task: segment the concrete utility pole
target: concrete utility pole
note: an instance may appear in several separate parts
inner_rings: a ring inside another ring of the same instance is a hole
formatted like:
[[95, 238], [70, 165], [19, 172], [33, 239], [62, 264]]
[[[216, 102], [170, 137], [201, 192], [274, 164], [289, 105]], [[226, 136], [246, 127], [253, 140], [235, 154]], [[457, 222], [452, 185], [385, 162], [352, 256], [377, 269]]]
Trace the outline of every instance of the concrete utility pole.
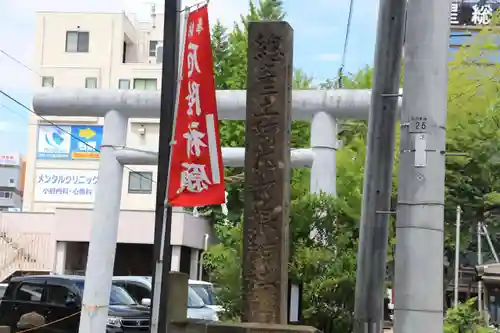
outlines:
[[403, 107], [401, 117], [401, 127], [398, 205], [396, 228], [397, 237], [395, 271], [395, 333], [443, 332], [443, 271], [445, 168], [446, 121], [447, 107], [449, 19], [450, 18], [451, 1], [410, 0], [408, 4], [406, 41], [405, 46], [405, 67]]
[[290, 183], [291, 172], [290, 159], [291, 107], [291, 90], [293, 62], [293, 30], [287, 22], [278, 21], [250, 22], [248, 29], [248, 72], [245, 147], [245, 184], [243, 270], [243, 294], [244, 306], [243, 321], [276, 324], [287, 324], [289, 231]]
[[389, 218], [391, 207], [392, 179], [395, 139], [395, 131], [400, 83], [400, 75], [405, 22], [406, 0], [380, 0], [374, 68], [374, 78], [369, 117], [368, 138], [364, 177], [363, 202], [361, 218], [355, 298], [355, 314], [354, 333], [380, 333], [383, 328], [383, 321], [384, 291], [386, 272], [386, 260], [388, 244]]
[[175, 114], [178, 87], [177, 83], [178, 71], [180, 16], [180, 0], [165, 0], [164, 28], [163, 37], [164, 42], [162, 65], [161, 111], [160, 115], [157, 190], [155, 218], [154, 251], [154, 261], [152, 283], [152, 300], [150, 333], [164, 333], [168, 331], [167, 305], [169, 280], [172, 257], [171, 235], [172, 213], [172, 207], [167, 204], [167, 190], [169, 175], [171, 144]]

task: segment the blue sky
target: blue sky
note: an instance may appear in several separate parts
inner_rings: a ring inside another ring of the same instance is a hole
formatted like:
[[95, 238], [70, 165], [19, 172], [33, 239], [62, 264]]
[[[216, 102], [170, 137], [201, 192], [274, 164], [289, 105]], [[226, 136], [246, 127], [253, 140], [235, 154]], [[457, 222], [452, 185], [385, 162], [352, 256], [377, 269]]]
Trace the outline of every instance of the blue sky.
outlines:
[[[316, 0], [305, 3], [301, 0], [284, 0], [287, 18], [294, 29], [294, 66], [301, 69], [314, 78], [314, 82], [321, 82], [329, 78], [334, 78], [338, 71], [342, 57], [349, 7], [349, 0]], [[0, 20], [7, 29], [0, 30], [0, 51], [5, 51], [36, 72], [33, 64], [35, 12], [41, 10], [64, 11], [119, 12], [135, 13], [140, 18], [148, 14], [150, 3], [157, 3], [160, 12], [162, 9], [161, 0], [88, 0], [84, 1], [68, 0], [2, 0], [3, 9], [0, 13]], [[378, 0], [354, 0], [354, 5], [350, 36], [345, 65], [345, 73], [354, 72], [368, 64], [372, 64], [375, 39]], [[7, 98], [0, 95], [0, 154], [19, 152], [25, 154], [27, 150], [27, 133], [29, 112]], [[8, 93], [30, 107], [33, 88], [33, 82], [40, 82], [35, 73], [17, 63], [0, 52], [0, 89]], [[211, 0], [209, 9], [212, 23], [217, 19], [230, 28], [234, 20], [239, 21], [239, 15], [247, 12], [249, 0]], [[186, 0], [187, 4], [198, 1]]]

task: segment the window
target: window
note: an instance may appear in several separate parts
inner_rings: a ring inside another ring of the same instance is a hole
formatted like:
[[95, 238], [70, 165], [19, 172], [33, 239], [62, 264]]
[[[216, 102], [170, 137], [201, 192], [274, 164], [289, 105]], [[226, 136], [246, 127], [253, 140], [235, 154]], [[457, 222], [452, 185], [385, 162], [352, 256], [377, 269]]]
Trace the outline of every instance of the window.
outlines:
[[152, 194], [152, 177], [153, 176], [152, 172], [130, 172], [129, 175], [128, 193], [145, 194]]
[[158, 46], [156, 58], [156, 62], [157, 64], [161, 64], [163, 59], [163, 46], [159, 47]]
[[156, 50], [158, 45], [158, 41], [154, 41], [152, 39], [149, 43], [149, 56], [152, 57], [156, 57]]
[[89, 52], [89, 32], [75, 31], [66, 31], [66, 52], [73, 52], [84, 53]]
[[69, 303], [76, 303], [78, 298], [77, 295], [66, 287], [57, 285], [47, 285], [46, 294], [45, 298], [47, 303], [59, 305], [65, 305]]
[[147, 298], [151, 299], [151, 292], [145, 286], [130, 282], [126, 282], [122, 284], [119, 284], [114, 282], [113, 284], [117, 284], [116, 285], [121, 287], [126, 290], [129, 295], [133, 297], [136, 302], [140, 304], [142, 300], [143, 299]]
[[54, 77], [50, 76], [43, 76], [42, 79], [42, 87], [54, 87]]
[[40, 302], [42, 297], [43, 291], [43, 286], [34, 284], [33, 284], [26, 283], [21, 285], [21, 287], [17, 290], [15, 299], [18, 300], [23, 301]]
[[13, 192], [10, 192], [6, 191], [4, 192], [0, 192], [0, 198], [9, 199], [11, 199], [13, 196]]
[[143, 90], [157, 90], [157, 79], [134, 79], [134, 89]]
[[90, 88], [94, 89], [97, 88], [97, 78], [93, 77], [89, 77], [85, 79], [85, 88]]
[[118, 84], [118, 88], [120, 89], [124, 89], [125, 90], [130, 89], [130, 80], [126, 79], [120, 79]]
[[192, 284], [188, 285], [194, 290], [203, 301], [206, 305], [216, 305], [214, 291], [211, 285]]

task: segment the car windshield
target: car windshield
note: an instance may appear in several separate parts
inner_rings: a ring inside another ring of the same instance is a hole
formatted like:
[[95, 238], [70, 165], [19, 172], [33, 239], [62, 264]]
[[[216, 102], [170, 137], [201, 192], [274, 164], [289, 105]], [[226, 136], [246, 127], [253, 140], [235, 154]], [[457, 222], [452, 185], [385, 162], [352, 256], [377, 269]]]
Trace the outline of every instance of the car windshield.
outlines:
[[213, 285], [205, 284], [193, 284], [189, 286], [197, 293], [206, 305], [216, 305], [216, 302], [214, 290], [212, 286]]
[[[137, 304], [135, 300], [122, 288], [118, 286], [114, 285], [112, 285], [111, 289], [109, 305], [133, 305]], [[84, 286], [84, 282], [83, 281], [79, 281], [75, 283], [79, 289], [83, 295]]]
[[187, 304], [188, 308], [201, 308], [205, 306], [205, 304], [202, 298], [190, 287], [188, 289], [188, 299]]

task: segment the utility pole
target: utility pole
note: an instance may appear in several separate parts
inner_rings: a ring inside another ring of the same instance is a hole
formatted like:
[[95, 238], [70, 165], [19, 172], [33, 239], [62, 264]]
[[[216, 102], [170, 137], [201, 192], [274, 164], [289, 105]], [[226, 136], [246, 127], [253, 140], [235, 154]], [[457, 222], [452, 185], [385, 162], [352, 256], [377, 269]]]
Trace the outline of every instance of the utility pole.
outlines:
[[[477, 222], [477, 258], [478, 266], [483, 265], [482, 246], [482, 239], [481, 235], [482, 231], [481, 222]], [[483, 300], [482, 298], [483, 294], [482, 285], [482, 281], [478, 281], [478, 310], [482, 318], [483, 314]]]
[[405, 71], [403, 88], [404, 94], [401, 118], [400, 161], [399, 171], [398, 206], [396, 229], [397, 240], [396, 249], [397, 255], [395, 265], [395, 333], [443, 332], [443, 271], [445, 168], [446, 123], [447, 105], [449, 24], [451, 1], [412, 0], [408, 2], [406, 39], [405, 44]]
[[496, 263], [500, 263], [500, 261], [497, 253], [494, 247], [487, 227], [485, 223], [483, 223], [485, 222], [481, 223], [482, 230], [488, 243], [490, 250], [494, 258]]
[[355, 316], [354, 333], [378, 333], [382, 331], [384, 318], [383, 314], [389, 225], [389, 216], [391, 212], [392, 174], [394, 156], [395, 136], [395, 130], [397, 118], [397, 108], [400, 84], [400, 75], [407, 0], [380, 0], [375, 54], [373, 87], [370, 106], [368, 139], [364, 178], [363, 201], [361, 218], [355, 298]]
[[459, 294], [459, 277], [460, 255], [460, 237], [461, 215], [461, 207], [457, 205], [456, 210], [456, 227], [455, 256], [454, 279], [454, 304], [455, 308], [458, 304]]
[[161, 103], [161, 109], [159, 129], [159, 142], [157, 188], [154, 240], [154, 261], [152, 281], [152, 297], [150, 333], [164, 333], [168, 331], [167, 319], [167, 307], [168, 283], [172, 257], [171, 237], [172, 207], [168, 205], [166, 192], [168, 184], [172, 135], [175, 118], [175, 112], [177, 97], [178, 63], [179, 51], [180, 5], [180, 0], [165, 0], [164, 18], [162, 72]]

